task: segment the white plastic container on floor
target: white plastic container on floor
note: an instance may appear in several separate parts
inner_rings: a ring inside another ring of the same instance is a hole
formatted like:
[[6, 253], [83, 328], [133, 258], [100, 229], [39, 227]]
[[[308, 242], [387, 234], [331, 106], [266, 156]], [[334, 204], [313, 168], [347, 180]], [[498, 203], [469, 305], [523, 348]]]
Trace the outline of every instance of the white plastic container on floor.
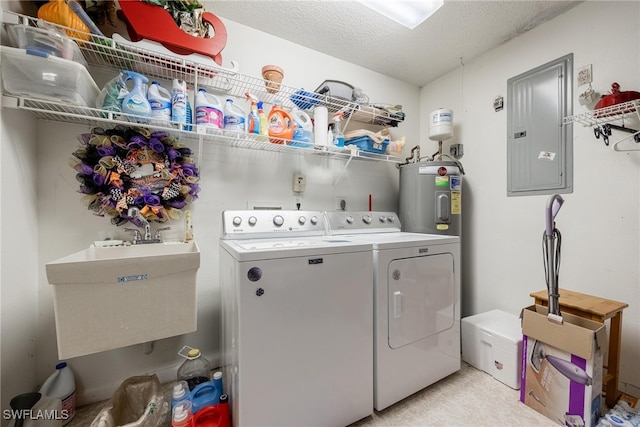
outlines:
[[466, 317], [461, 319], [461, 343], [462, 359], [479, 370], [486, 372], [501, 382], [516, 390], [520, 389], [521, 375], [522, 333], [520, 319], [516, 315], [499, 310], [492, 310], [487, 312]]
[[67, 418], [63, 421], [63, 425], [67, 424], [72, 420], [75, 415], [76, 409], [76, 398], [75, 393], [76, 389], [74, 375], [70, 368], [65, 361], [56, 365], [56, 371], [47, 378], [41, 387], [39, 391], [42, 395], [60, 399], [62, 402], [62, 416]]

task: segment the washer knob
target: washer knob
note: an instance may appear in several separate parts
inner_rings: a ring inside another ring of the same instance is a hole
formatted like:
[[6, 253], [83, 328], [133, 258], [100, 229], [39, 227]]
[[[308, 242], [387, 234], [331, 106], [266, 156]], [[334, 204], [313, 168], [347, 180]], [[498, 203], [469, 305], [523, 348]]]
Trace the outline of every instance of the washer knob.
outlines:
[[278, 226], [282, 226], [284, 222], [284, 218], [280, 215], [276, 215], [273, 219], [273, 221], [274, 225]]
[[366, 214], [363, 218], [363, 222], [367, 224], [371, 224], [372, 220], [371, 216], [367, 215]]
[[393, 222], [395, 221], [395, 217], [394, 216], [390, 216], [387, 218], [388, 222]]
[[348, 216], [346, 217], [346, 221], [348, 224], [352, 224], [353, 222], [353, 218], [352, 216]]
[[254, 216], [250, 216], [252, 217], [249, 217], [248, 221], [249, 225], [254, 226], [257, 222], [257, 218]]
[[306, 217], [302, 216], [298, 219], [299, 224], [303, 225], [305, 224], [307, 220]]
[[238, 226], [242, 223], [242, 221], [241, 217], [237, 216], [235, 216], [232, 221], [233, 225]]
[[384, 216], [380, 216], [379, 219], [380, 222], [383, 223], [385, 222], [387, 218]]
[[310, 220], [310, 222], [314, 225], [316, 225], [318, 222], [318, 218], [316, 216], [312, 216]]

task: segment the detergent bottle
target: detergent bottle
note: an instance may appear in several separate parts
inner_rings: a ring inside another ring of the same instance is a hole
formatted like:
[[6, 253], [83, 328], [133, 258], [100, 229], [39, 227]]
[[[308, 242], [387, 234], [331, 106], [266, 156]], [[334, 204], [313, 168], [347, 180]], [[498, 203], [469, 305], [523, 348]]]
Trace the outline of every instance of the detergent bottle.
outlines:
[[76, 411], [76, 387], [73, 373], [65, 361], [57, 364], [55, 372], [48, 377], [42, 385], [39, 391], [42, 395], [60, 399], [62, 402], [62, 410], [66, 417], [63, 422], [63, 426], [67, 424], [74, 418]]
[[188, 95], [186, 82], [184, 80], [174, 79], [173, 81], [171, 101], [172, 109], [172, 121], [178, 122], [183, 124], [187, 124], [187, 107]]
[[218, 129], [222, 129], [224, 124], [223, 121], [223, 107], [220, 101], [215, 95], [207, 93], [204, 88], [200, 88], [195, 98], [196, 124], [203, 125]]
[[[146, 83], [149, 80], [144, 75], [127, 70], [124, 70], [126, 77], [125, 81], [131, 79], [134, 83], [133, 89], [126, 95], [122, 101], [122, 113], [148, 117], [151, 117], [151, 107], [146, 96]], [[138, 123], [148, 123], [148, 119], [142, 118], [135, 118], [134, 120]]]
[[294, 108], [291, 112], [291, 116], [295, 124], [292, 140], [312, 144], [313, 132], [313, 127], [311, 119], [308, 114], [303, 111], [299, 110], [298, 108]]
[[292, 140], [295, 124], [290, 114], [285, 110], [282, 107], [281, 101], [276, 100], [268, 116], [269, 138], [272, 143], [279, 144], [284, 144], [288, 143], [283, 139]]
[[268, 137], [269, 133], [268, 117], [264, 111], [263, 107], [263, 103], [264, 102], [260, 101], [257, 103], [259, 123], [259, 134], [262, 136]]
[[148, 89], [147, 98], [151, 108], [152, 124], [161, 125], [168, 125], [171, 120], [171, 93], [157, 82], [153, 81]]
[[232, 130], [246, 132], [246, 126], [245, 113], [242, 108], [234, 104], [232, 99], [227, 99], [225, 104], [224, 111], [224, 130]]

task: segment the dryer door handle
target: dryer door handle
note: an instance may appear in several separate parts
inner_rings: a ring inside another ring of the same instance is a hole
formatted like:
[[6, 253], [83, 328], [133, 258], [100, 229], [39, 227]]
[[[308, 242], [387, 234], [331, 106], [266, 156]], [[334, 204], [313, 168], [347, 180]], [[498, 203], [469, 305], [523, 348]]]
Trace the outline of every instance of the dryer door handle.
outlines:
[[404, 295], [401, 291], [396, 291], [393, 295], [393, 317], [395, 318], [399, 318], [402, 316], [404, 303]]

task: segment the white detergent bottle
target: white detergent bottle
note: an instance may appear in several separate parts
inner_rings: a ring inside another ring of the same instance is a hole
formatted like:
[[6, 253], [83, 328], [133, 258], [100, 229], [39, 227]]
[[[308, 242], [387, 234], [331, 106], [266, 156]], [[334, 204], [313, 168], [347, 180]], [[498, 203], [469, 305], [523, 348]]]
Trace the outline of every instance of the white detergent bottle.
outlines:
[[[132, 71], [124, 70], [123, 72], [126, 76], [126, 80], [133, 80], [134, 84], [133, 89], [126, 95], [122, 101], [122, 113], [139, 116], [150, 117], [152, 110], [146, 96], [146, 84], [149, 80], [143, 75]], [[148, 123], [148, 119], [137, 117], [131, 119], [138, 123]]]
[[303, 111], [295, 108], [291, 111], [291, 115], [295, 123], [295, 126], [293, 134], [293, 140], [302, 142], [310, 144], [313, 142], [313, 126], [312, 121], [309, 115]]
[[221, 102], [215, 95], [207, 93], [204, 88], [200, 88], [195, 99], [196, 124], [219, 129], [222, 129], [224, 125], [223, 116], [223, 107]]
[[42, 395], [60, 399], [62, 402], [62, 418], [67, 417], [63, 421], [63, 425], [67, 424], [74, 418], [76, 411], [76, 389], [74, 375], [70, 368], [66, 362], [60, 362], [56, 367], [56, 371], [47, 378], [41, 387], [39, 391]]
[[171, 119], [172, 112], [171, 101], [171, 93], [157, 82], [153, 80], [148, 90], [147, 99], [151, 107], [152, 124], [168, 126]]
[[172, 121], [174, 121], [183, 124], [187, 124], [187, 103], [188, 99], [187, 88], [186, 82], [184, 80], [174, 79], [173, 81], [171, 101], [172, 107]]
[[232, 99], [227, 99], [225, 104], [224, 111], [224, 130], [230, 130], [246, 132], [246, 114], [242, 108], [234, 104]]

